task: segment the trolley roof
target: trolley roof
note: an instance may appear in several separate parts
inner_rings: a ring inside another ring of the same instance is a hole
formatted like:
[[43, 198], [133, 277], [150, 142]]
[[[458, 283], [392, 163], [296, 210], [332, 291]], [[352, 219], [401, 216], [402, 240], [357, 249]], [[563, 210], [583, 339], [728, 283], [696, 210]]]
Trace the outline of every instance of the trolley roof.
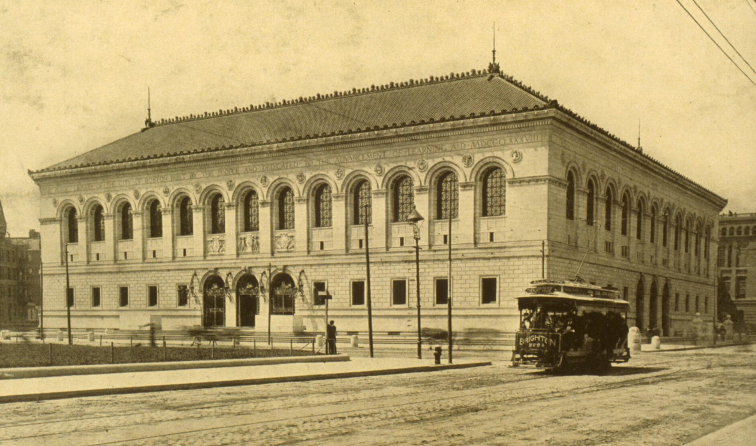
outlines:
[[554, 303], [565, 303], [573, 302], [577, 304], [614, 307], [624, 309], [629, 309], [629, 303], [621, 298], [618, 290], [608, 287], [602, 287], [577, 280], [573, 281], [543, 280], [536, 280], [531, 282], [531, 286], [525, 290], [527, 294], [516, 297], [520, 304], [529, 303], [536, 301], [550, 301]]

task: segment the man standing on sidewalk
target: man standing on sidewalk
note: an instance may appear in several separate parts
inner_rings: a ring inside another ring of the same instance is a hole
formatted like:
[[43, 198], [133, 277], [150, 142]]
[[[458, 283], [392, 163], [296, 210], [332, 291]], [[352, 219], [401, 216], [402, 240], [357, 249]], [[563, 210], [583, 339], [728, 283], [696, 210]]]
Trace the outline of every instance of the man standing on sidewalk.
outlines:
[[332, 319], [327, 327], [326, 346], [326, 354], [330, 354], [333, 355], [337, 353], [336, 346], [336, 334], [337, 330]]

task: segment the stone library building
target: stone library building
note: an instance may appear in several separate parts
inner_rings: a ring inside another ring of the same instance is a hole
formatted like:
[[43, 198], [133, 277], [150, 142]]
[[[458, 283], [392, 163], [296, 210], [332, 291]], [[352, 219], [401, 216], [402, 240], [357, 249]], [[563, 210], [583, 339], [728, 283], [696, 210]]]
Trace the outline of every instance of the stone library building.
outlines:
[[[572, 280], [577, 274], [588, 282], [618, 288], [631, 304], [630, 324], [675, 335], [694, 317], [693, 301], [702, 315], [714, 313], [718, 217], [727, 201], [544, 95], [503, 74], [494, 62], [488, 68], [242, 107], [146, 122], [142, 131], [30, 174], [40, 189], [45, 328], [66, 327], [66, 304], [70, 304], [74, 329], [134, 329], [153, 322], [168, 330], [187, 326], [230, 327], [288, 333], [322, 331], [327, 313], [342, 331], [368, 331], [367, 298], [371, 297], [373, 329], [379, 332], [416, 331], [417, 297], [414, 226], [406, 220], [414, 209], [425, 219], [419, 223], [419, 284], [423, 327], [446, 329], [447, 305], [452, 304], [455, 330], [516, 330], [518, 315], [515, 298], [535, 279]], [[370, 285], [368, 290], [366, 247], [369, 255]]]

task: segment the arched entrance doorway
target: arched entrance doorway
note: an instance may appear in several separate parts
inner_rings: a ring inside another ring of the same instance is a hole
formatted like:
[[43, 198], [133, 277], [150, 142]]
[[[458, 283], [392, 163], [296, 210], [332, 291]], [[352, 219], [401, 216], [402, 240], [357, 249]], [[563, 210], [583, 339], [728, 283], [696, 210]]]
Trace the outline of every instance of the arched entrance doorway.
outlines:
[[637, 282], [636, 293], [636, 319], [635, 326], [642, 330], [644, 327], [644, 307], [645, 303], [644, 301], [645, 293], [644, 286], [642, 278]]
[[203, 326], [208, 327], [220, 327], [225, 325], [225, 285], [223, 280], [217, 275], [213, 275], [206, 279], [203, 289]]
[[649, 306], [649, 328], [658, 328], [658, 320], [657, 316], [658, 312], [658, 294], [653, 289], [650, 297]]
[[279, 273], [272, 279], [270, 290], [271, 294], [270, 298], [271, 306], [270, 310], [272, 315], [291, 315], [295, 314], [295, 302], [298, 291], [292, 278], [287, 273]]
[[657, 317], [656, 316], [656, 309], [655, 311], [656, 306], [655, 302], [658, 302], [658, 294], [657, 283], [655, 279], [651, 284], [650, 295], [650, 307], [654, 310], [650, 310], [649, 318], [650, 324], [649, 322], [649, 327], [654, 328], [658, 328], [656, 322]]
[[669, 288], [667, 283], [665, 283], [662, 293], [662, 323], [663, 335], [667, 336], [671, 336], [670, 311], [670, 297]]
[[255, 327], [255, 316], [259, 314], [258, 281], [252, 274], [245, 274], [239, 280], [236, 287], [237, 307], [237, 326], [242, 327]]

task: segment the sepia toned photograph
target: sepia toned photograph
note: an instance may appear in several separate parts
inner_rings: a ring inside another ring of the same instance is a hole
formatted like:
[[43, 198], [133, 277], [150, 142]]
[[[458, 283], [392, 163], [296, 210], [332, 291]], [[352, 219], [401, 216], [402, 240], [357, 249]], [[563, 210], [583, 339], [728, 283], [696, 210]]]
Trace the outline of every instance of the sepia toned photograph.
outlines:
[[0, 382], [0, 445], [646, 445], [753, 445], [756, 427], [756, 0], [662, 0], [278, 1], [137, 0], [130, 2], [0, 0]]

